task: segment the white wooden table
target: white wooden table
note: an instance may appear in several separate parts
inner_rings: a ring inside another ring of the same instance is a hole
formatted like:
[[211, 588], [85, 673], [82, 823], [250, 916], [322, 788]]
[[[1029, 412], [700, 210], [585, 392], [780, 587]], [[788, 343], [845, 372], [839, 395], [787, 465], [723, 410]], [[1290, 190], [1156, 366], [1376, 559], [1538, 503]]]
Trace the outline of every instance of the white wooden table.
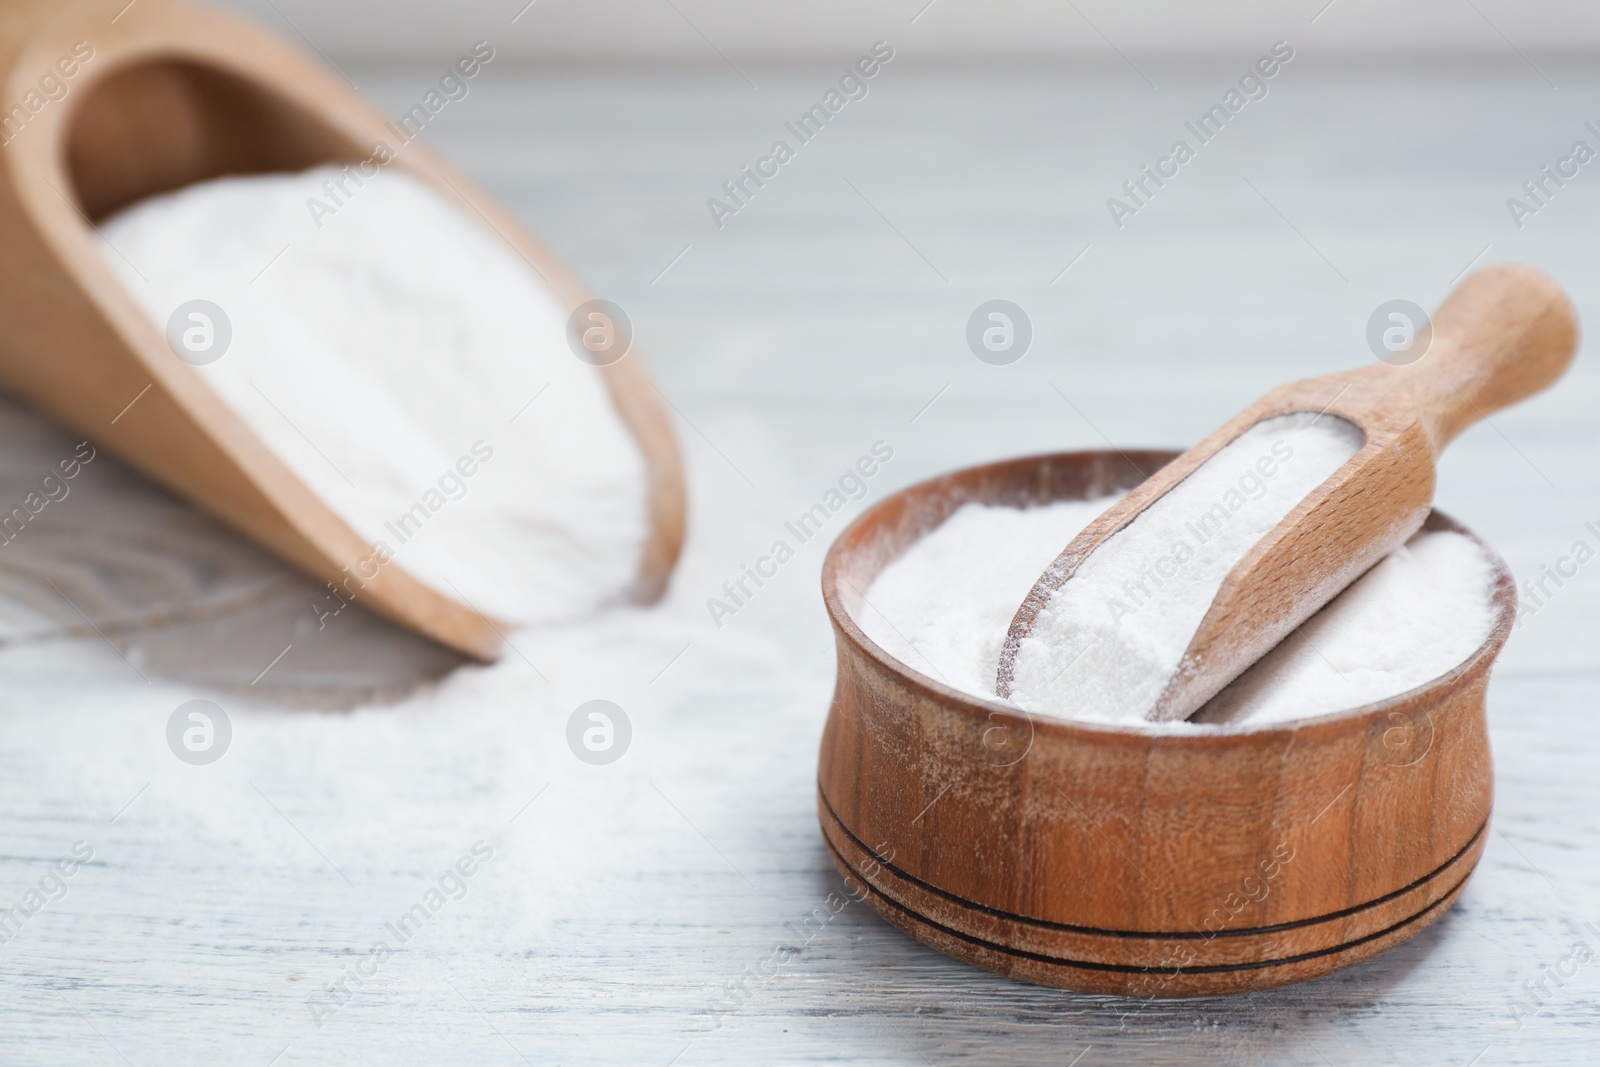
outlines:
[[[0, 947], [0, 1062], [22, 1064], [1003, 1063], [1103, 1064], [1592, 1063], [1600, 1056], [1600, 963], [1584, 964], [1518, 1026], [1511, 1003], [1600, 924], [1597, 793], [1600, 564], [1587, 565], [1512, 637], [1489, 694], [1499, 794], [1487, 855], [1458, 905], [1429, 931], [1375, 961], [1310, 984], [1241, 998], [1143, 1003], [1026, 986], [944, 959], [852, 903], [812, 937], [799, 924], [839, 885], [813, 813], [815, 753], [832, 683], [832, 647], [816, 586], [823, 545], [815, 541], [719, 630], [704, 604], [877, 439], [895, 448], [871, 496], [950, 467], [1058, 448], [1186, 444], [1274, 382], [1364, 361], [1367, 314], [1394, 296], [1432, 306], [1473, 259], [1525, 258], [1566, 282], [1587, 319], [1600, 322], [1600, 172], [1589, 166], [1519, 232], [1504, 201], [1600, 116], [1600, 78], [1580, 65], [1542, 59], [1450, 68], [1339, 67], [1310, 48], [1120, 232], [1104, 202], [1228, 87], [1251, 56], [1147, 72], [1157, 91], [1126, 66], [919, 67], [911, 47], [719, 232], [704, 203], [829, 87], [841, 67], [730, 70], [490, 71], [429, 132], [630, 314], [679, 423], [692, 470], [692, 537], [668, 603], [517, 639], [518, 652], [493, 668], [472, 668], [353, 611], [317, 633], [304, 582], [99, 456], [0, 556], [0, 910], [17, 905], [80, 840], [94, 855]], [[1493, 542], [1525, 580], [1566, 552], [1600, 516], [1600, 364], [1587, 352], [1560, 390], [1468, 432], [1444, 460], [1438, 501]], [[20, 407], [0, 407], [0, 505], [10, 508], [75, 443]], [[324, 985], [371, 964], [370, 947], [481, 839], [494, 856], [330, 1013]], [[1006, 368], [979, 363], [963, 341], [969, 311], [996, 296], [1022, 304], [1036, 329], [1027, 358]], [[610, 767], [579, 763], [563, 740], [570, 711], [596, 696], [617, 701], [633, 721], [633, 747]], [[226, 708], [234, 738], [219, 763], [187, 766], [166, 747], [167, 717], [195, 697]], [[428, 70], [349, 72], [389, 109], [405, 108], [434, 78]], [[784, 945], [777, 973], [732, 991]]]

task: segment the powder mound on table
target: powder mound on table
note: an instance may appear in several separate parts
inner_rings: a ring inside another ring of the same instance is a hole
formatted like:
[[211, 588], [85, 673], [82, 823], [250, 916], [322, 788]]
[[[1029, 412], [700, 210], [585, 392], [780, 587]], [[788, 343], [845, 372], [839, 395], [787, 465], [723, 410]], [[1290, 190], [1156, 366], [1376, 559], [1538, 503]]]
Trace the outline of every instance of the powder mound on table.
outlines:
[[[1131, 724], [1168, 733], [1210, 729], [1206, 724], [1259, 724], [1287, 721], [1343, 710], [1399, 695], [1458, 666], [1480, 646], [1493, 627], [1496, 613], [1490, 589], [1494, 564], [1473, 540], [1456, 532], [1420, 532], [1347, 589], [1187, 722]], [[994, 699], [999, 650], [1017, 605], [1061, 547], [1113, 502], [1106, 499], [1021, 509], [968, 503], [884, 568], [872, 583], [855, 615], [865, 633], [889, 653], [920, 672], [973, 695]], [[1085, 718], [1056, 711], [1058, 718]]]
[[1092, 552], [1039, 613], [1029, 636], [1018, 643], [1011, 697], [1020, 707], [1083, 719], [1129, 722], [1144, 721], [1169, 681], [1229, 570], [1303, 499], [1358, 451], [1365, 437], [1355, 425], [1335, 417], [1304, 413], [1264, 419], [1232, 441]]
[[620, 597], [636, 577], [649, 526], [643, 455], [612, 404], [598, 369], [575, 358], [565, 343], [567, 311], [531, 267], [479, 219], [403, 172], [389, 170], [362, 186], [318, 226], [307, 206], [340, 171], [320, 167], [304, 173], [222, 178], [135, 204], [103, 223], [102, 254], [143, 309], [163, 330], [180, 305], [201, 298], [222, 308], [231, 325], [232, 341], [221, 357], [196, 371], [250, 430], [364, 539], [390, 550], [397, 565], [444, 594], [511, 623], [534, 624], [574, 618]]

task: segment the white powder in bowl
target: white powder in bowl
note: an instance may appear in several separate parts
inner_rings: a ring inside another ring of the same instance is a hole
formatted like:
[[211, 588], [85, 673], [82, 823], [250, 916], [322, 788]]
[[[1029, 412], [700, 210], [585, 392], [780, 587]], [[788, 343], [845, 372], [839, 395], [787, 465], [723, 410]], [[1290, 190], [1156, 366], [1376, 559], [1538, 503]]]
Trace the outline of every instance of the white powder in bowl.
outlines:
[[1443, 531], [1419, 533], [1364, 575], [1209, 702], [1192, 720], [1200, 723], [1277, 722], [1330, 713], [1393, 696], [1426, 683], [1465, 661], [1482, 643], [1494, 624], [1495, 608], [1490, 590], [1495, 568], [1476, 543], [1464, 535]]
[[[1347, 709], [1396, 696], [1443, 674], [1464, 662], [1487, 638], [1496, 616], [1491, 587], [1494, 565], [1473, 540], [1459, 533], [1421, 532], [1351, 586], [1201, 710], [1190, 723], [1131, 723], [1155, 730], [1190, 733], [1218, 723], [1255, 724], [1288, 721]], [[1017, 605], [1058, 550], [1112, 502], [1106, 499], [1025, 509], [967, 504], [880, 571], [854, 615], [867, 636], [906, 665], [967, 693], [994, 699], [999, 650]]]
[[967, 503], [880, 572], [856, 614], [864, 631], [886, 651], [925, 674], [969, 693], [993, 696], [1000, 649], [1019, 604], [1064, 545], [1116, 500], [1109, 497], [1091, 501], [1065, 501], [1026, 510]]
[[398, 565], [440, 592], [514, 624], [546, 623], [585, 614], [622, 594], [637, 574], [649, 524], [643, 456], [612, 404], [598, 369], [577, 359], [565, 344], [567, 310], [526, 262], [479, 219], [401, 171], [385, 170], [316, 226], [307, 205], [339, 171], [323, 167], [303, 173], [224, 178], [137, 203], [103, 223], [102, 253], [138, 302], [163, 330], [179, 306], [200, 298], [221, 307], [231, 325], [232, 341], [220, 358], [196, 370], [246, 426], [365, 540], [388, 547]]
[[1018, 644], [1011, 698], [1018, 706], [1071, 718], [1124, 722], [1145, 720], [1168, 683], [1229, 570], [1309, 493], [1359, 450], [1365, 436], [1346, 420], [1306, 413], [1265, 419], [1232, 441], [1093, 551], [1036, 617], [1032, 632]]

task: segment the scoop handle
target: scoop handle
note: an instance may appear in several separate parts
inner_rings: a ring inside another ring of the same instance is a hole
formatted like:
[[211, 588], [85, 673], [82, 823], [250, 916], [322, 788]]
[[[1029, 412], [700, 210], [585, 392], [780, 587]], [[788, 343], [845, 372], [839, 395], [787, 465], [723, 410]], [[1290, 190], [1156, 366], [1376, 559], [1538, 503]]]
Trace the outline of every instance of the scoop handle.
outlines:
[[1396, 369], [1409, 384], [1436, 451], [1473, 423], [1552, 385], [1571, 363], [1577, 347], [1578, 323], [1573, 305], [1560, 285], [1541, 271], [1523, 264], [1501, 263], [1475, 271], [1446, 297], [1431, 319], [1432, 340], [1419, 360]]

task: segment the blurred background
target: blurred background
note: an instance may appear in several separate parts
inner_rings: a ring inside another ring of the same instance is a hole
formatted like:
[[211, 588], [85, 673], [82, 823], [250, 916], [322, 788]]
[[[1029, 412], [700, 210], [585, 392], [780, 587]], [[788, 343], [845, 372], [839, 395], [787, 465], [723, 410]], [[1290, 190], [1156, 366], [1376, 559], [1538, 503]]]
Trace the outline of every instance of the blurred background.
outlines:
[[968, 0], [833, 0], [750, 4], [727, 0], [540, 0], [524, 8], [525, 0], [464, 0], [446, 5], [419, 0], [320, 4], [312, 0], [232, 0], [224, 6], [270, 21], [296, 24], [332, 54], [382, 60], [435, 55], [441, 41], [486, 34], [516, 17], [515, 32], [506, 35], [504, 49], [517, 56], [603, 58], [620, 57], [703, 59], [714, 49], [745, 56], [805, 56], [853, 49], [861, 39], [903, 30], [913, 18], [915, 47], [923, 55], [1080, 57], [1121, 51], [1187, 53], [1254, 47], [1258, 40], [1315, 22], [1316, 44], [1322, 50], [1361, 54], [1499, 52], [1506, 49], [1577, 50], [1600, 44], [1600, 12], [1580, 0], [1519, 3], [1514, 0], [1414, 0], [1397, 4], [1371, 0], [1314, 0], [1286, 3], [1269, 0], [1228, 0], [1210, 3], [1019, 0], [979, 3]]

